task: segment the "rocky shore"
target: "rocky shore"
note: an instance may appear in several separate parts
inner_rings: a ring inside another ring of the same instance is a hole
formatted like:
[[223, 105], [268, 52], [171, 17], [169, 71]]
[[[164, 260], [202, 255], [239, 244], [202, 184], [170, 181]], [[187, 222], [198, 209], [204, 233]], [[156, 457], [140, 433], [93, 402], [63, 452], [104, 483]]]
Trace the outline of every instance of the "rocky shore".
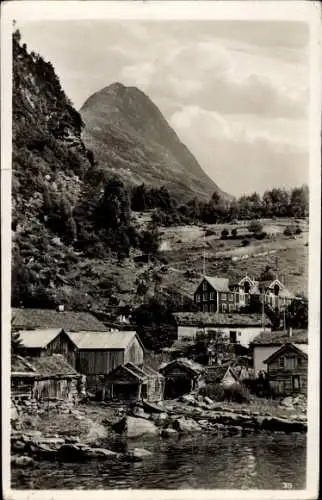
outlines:
[[[213, 402], [210, 398], [190, 395], [186, 395], [176, 401], [160, 403], [154, 411], [147, 413], [140, 404], [126, 412], [126, 431], [122, 437], [126, 440], [148, 435], [163, 438], [178, 438], [182, 435], [196, 432], [217, 434], [219, 438], [235, 435], [241, 437], [248, 433], [270, 432], [281, 433], [305, 433], [307, 429], [306, 415], [294, 412], [287, 418], [283, 418], [253, 411], [249, 408], [230, 408], [226, 405]], [[33, 429], [25, 429], [17, 424], [11, 434], [11, 462], [13, 466], [20, 467], [32, 466], [35, 460], [54, 460], [66, 462], [82, 462], [88, 460], [116, 460], [132, 462], [141, 461], [149, 457], [152, 453], [142, 448], [136, 448], [130, 451], [115, 451], [105, 448], [107, 437], [111, 441], [120, 437], [116, 435], [110, 422], [102, 418], [100, 422], [92, 422], [93, 428], [101, 432], [94, 432], [91, 428], [86, 436], [73, 435], [65, 436], [57, 434], [51, 434]], [[75, 409], [75, 415], [82, 421], [81, 409]], [[293, 408], [293, 402], [285, 400], [285, 405]], [[89, 413], [88, 408], [84, 408], [83, 412]], [[72, 414], [64, 417], [72, 419]], [[104, 405], [101, 410], [104, 415]], [[91, 422], [87, 415], [87, 421]]]

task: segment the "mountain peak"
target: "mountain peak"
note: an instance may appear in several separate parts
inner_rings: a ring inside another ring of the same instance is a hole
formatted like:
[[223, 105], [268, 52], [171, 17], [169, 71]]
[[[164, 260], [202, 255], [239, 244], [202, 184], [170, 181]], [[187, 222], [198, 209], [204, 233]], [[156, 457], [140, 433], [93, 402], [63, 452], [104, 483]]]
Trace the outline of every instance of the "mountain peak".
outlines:
[[80, 110], [85, 126], [83, 133], [83, 139], [87, 147], [93, 150], [95, 157], [106, 169], [118, 173], [126, 183], [138, 184], [143, 183], [155, 187], [160, 187], [164, 184], [181, 202], [195, 197], [206, 200], [216, 191], [222, 193], [218, 187], [205, 173], [195, 158], [170, 126], [158, 108], [148, 96], [137, 87], [126, 86], [118, 81], [91, 95]]

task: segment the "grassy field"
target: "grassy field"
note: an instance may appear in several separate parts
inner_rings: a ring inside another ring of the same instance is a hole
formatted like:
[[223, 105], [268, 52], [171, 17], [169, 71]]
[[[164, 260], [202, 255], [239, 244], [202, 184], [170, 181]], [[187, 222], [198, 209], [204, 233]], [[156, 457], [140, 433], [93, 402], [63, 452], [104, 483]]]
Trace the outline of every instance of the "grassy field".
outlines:
[[163, 286], [169, 286], [173, 284], [185, 294], [192, 294], [195, 287], [203, 273], [203, 265], [205, 260], [206, 274], [227, 277], [233, 281], [239, 280], [246, 272], [251, 276], [257, 278], [267, 265], [271, 266], [278, 276], [293, 293], [306, 293], [308, 285], [308, 225], [306, 221], [301, 221], [299, 225], [302, 231], [300, 235], [288, 237], [282, 233], [287, 225], [294, 225], [294, 221], [289, 219], [275, 220], [262, 220], [263, 228], [267, 233], [267, 237], [263, 240], [251, 239], [249, 246], [242, 247], [240, 239], [220, 240], [220, 235], [223, 228], [227, 228], [230, 234], [233, 228], [237, 228], [238, 234], [248, 232], [246, 224], [221, 224], [209, 226], [204, 228], [193, 226], [163, 229], [163, 246], [167, 249], [160, 253], [168, 260], [168, 275], [163, 277]]

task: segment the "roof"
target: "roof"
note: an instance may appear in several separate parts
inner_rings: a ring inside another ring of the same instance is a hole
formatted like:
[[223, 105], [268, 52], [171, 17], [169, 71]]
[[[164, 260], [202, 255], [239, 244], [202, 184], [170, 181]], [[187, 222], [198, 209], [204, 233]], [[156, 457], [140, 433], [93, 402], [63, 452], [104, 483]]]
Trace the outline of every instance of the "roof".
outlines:
[[[246, 327], [249, 326], [262, 326], [262, 314], [223, 313], [183, 312], [181, 313], [174, 313], [173, 315], [178, 325], [195, 326], [242, 326]], [[271, 324], [266, 315], [264, 319], [266, 327]]]
[[20, 330], [19, 333], [22, 343], [22, 347], [31, 348], [44, 348], [53, 340], [57, 337], [62, 330], [61, 328], [57, 329], [28, 330]]
[[160, 366], [160, 372], [166, 371], [169, 367], [175, 364], [177, 364], [184, 367], [193, 372], [197, 374], [204, 372], [205, 368], [200, 364], [193, 361], [187, 358], [179, 358], [177, 359], [164, 364]]
[[117, 331], [95, 332], [79, 331], [77, 332], [67, 332], [68, 335], [78, 348], [79, 349], [126, 349], [135, 337], [141, 342], [135, 331]]
[[228, 292], [230, 291], [229, 286], [229, 279], [227, 278], [216, 277], [204, 276], [201, 282], [202, 283], [205, 278], [208, 282], [216, 291], [221, 292]]
[[18, 355], [12, 355], [11, 358], [11, 376], [23, 376], [34, 377], [38, 374], [37, 373], [36, 369], [24, 358]]
[[26, 357], [26, 360], [36, 369], [38, 377], [37, 378], [48, 378], [56, 376], [81, 376], [67, 361], [63, 355], [59, 354], [54, 354], [50, 356], [30, 357]]
[[268, 364], [272, 362], [275, 358], [279, 356], [286, 351], [291, 351], [307, 359], [309, 355], [300, 348], [289, 342], [284, 344], [276, 351], [272, 354], [265, 360], [264, 359], [263, 363]]
[[66, 331], [106, 331], [106, 326], [89, 312], [79, 312], [67, 311], [61, 312], [51, 309], [46, 309], [12, 308], [12, 327], [23, 329], [55, 329], [62, 328]]
[[237, 381], [239, 381], [237, 370], [236, 371], [228, 364], [229, 365], [226, 364], [222, 365], [215, 365], [207, 367], [207, 382], [218, 383], [222, 381], [227, 372], [230, 372], [233, 378]]
[[273, 332], [269, 331], [262, 332], [257, 336], [254, 339], [251, 344], [255, 346], [261, 345], [265, 346], [266, 345], [271, 345], [280, 346], [289, 341], [292, 340], [292, 343], [301, 344], [308, 344], [308, 330], [292, 330], [292, 334], [291, 338], [288, 331], [274, 331]]
[[161, 374], [152, 369], [151, 367], [145, 366], [141, 368], [134, 364], [129, 362], [124, 365], [120, 365], [110, 372], [105, 378], [108, 379], [117, 379], [117, 374], [121, 371], [126, 372], [131, 376], [137, 379], [138, 381], [143, 382], [149, 377], [151, 377], [151, 375], [164, 378]]

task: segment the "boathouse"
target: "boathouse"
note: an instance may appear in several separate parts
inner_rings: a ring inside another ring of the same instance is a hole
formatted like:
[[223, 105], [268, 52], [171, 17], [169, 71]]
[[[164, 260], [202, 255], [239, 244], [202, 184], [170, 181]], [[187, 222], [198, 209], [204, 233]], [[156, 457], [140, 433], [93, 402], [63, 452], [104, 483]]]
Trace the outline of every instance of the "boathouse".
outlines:
[[204, 379], [205, 367], [187, 358], [178, 358], [160, 367], [160, 372], [165, 378], [165, 386], [164, 395], [165, 399], [174, 399], [184, 394], [187, 394], [198, 389], [204, 385]]
[[132, 402], [141, 401], [156, 402], [163, 399], [164, 387], [164, 379], [163, 375], [157, 372], [148, 366], [143, 366], [140, 368], [136, 365], [130, 362], [117, 367], [104, 377], [104, 392], [103, 397], [112, 400], [130, 401]]

